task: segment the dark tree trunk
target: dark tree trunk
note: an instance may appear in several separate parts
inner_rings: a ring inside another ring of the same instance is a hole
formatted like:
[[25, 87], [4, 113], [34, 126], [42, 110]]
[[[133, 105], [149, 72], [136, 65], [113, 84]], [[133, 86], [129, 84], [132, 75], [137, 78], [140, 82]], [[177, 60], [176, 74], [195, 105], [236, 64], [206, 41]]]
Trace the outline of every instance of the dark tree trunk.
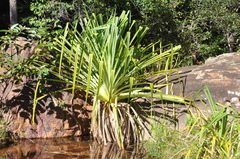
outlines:
[[17, 23], [18, 14], [17, 13], [17, 0], [9, 0], [9, 5], [10, 9], [9, 7], [10, 13], [10, 24], [11, 26]]

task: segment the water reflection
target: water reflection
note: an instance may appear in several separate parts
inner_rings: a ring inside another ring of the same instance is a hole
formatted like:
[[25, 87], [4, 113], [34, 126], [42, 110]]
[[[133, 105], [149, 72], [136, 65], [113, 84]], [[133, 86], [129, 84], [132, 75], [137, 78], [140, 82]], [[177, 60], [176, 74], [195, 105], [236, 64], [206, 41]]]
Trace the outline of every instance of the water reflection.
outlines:
[[129, 150], [119, 150], [117, 146], [118, 145], [110, 144], [109, 144], [105, 146], [101, 146], [95, 142], [92, 142], [90, 145], [90, 158], [93, 159], [147, 159], [147, 158], [142, 147], [140, 146], [136, 147], [136, 145], [133, 149]]
[[94, 142], [93, 142], [87, 138], [62, 138], [60, 139], [38, 139], [30, 140], [28, 139], [19, 141], [18, 143], [10, 147], [6, 148], [0, 149], [0, 159], [143, 159], [147, 158], [143, 154], [141, 149], [136, 148], [132, 150], [126, 151], [122, 151], [118, 149], [116, 145], [112, 144], [109, 144], [105, 146], [101, 146]]

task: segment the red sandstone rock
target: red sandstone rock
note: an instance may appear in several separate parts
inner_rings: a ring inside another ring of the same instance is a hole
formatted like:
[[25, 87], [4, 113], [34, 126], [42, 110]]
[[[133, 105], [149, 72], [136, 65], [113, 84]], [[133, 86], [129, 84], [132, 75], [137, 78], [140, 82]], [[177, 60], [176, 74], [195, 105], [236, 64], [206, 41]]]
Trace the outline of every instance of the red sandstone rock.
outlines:
[[[17, 97], [10, 93], [9, 92], [8, 96], [12, 96], [12, 99], [8, 100], [6, 104], [8, 111], [5, 111], [4, 116], [5, 120], [10, 122], [9, 130], [12, 134], [14, 136], [18, 138], [48, 138], [63, 137], [72, 136], [85, 135], [89, 134], [90, 120], [91, 111], [83, 107], [84, 100], [75, 96], [72, 104], [65, 104], [71, 102], [66, 100], [60, 105], [55, 105], [53, 101], [52, 97], [47, 97], [40, 101], [36, 111], [35, 126], [31, 123], [32, 115], [32, 108], [33, 102], [28, 98], [32, 96], [32, 92], [20, 91]], [[63, 92], [64, 96], [60, 99], [67, 98], [72, 94], [67, 92]]]
[[[16, 84], [12, 83], [10, 79], [0, 83], [0, 91], [1, 107], [5, 107], [4, 111], [0, 112], [2, 113], [5, 120], [10, 123], [9, 132], [14, 136], [18, 138], [50, 138], [83, 135], [89, 134], [90, 121], [91, 111], [91, 107], [88, 103], [85, 107], [83, 107], [85, 98], [82, 91], [77, 91], [74, 97], [67, 91], [54, 94], [46, 97], [39, 101], [37, 107], [36, 112], [35, 125], [32, 124], [32, 110], [35, 84], [27, 78], [23, 76], [20, 84]], [[34, 44], [31, 48], [23, 49], [18, 52], [15, 47], [11, 46], [6, 52], [10, 54], [14, 54], [14, 60], [16, 60], [21, 56], [22, 58], [19, 62], [24, 59], [28, 58], [32, 53], [35, 46]], [[16, 43], [20, 48], [30, 43], [21, 38]], [[53, 90], [57, 90], [59, 86], [53, 83], [54, 84], [46, 86]], [[4, 68], [0, 68], [0, 74], [6, 71]]]

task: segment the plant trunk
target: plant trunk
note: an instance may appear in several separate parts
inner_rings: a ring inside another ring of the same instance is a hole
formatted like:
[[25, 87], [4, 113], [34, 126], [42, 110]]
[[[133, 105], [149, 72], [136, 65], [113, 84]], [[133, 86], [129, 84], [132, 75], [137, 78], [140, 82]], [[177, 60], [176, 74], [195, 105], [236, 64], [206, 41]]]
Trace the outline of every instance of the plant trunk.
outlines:
[[11, 26], [17, 23], [18, 14], [17, 13], [17, 0], [9, 0], [9, 5], [10, 9], [9, 7], [10, 13], [10, 26]]
[[234, 43], [234, 39], [233, 34], [229, 33], [227, 33], [227, 40], [229, 51], [229, 52], [233, 52], [232, 42], [233, 43]]

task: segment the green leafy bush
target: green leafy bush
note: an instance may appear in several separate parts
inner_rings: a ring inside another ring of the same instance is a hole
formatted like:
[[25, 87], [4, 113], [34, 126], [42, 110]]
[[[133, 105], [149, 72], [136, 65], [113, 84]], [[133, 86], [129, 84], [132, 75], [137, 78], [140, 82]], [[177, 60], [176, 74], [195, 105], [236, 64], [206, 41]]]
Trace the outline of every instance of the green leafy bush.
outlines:
[[71, 21], [73, 21], [73, 16], [75, 15], [71, 13], [74, 11], [74, 5], [70, 3], [64, 2], [53, 1], [41, 0], [36, 0], [30, 3], [30, 10], [33, 12], [34, 16], [27, 18], [28, 22], [31, 26], [38, 27], [45, 27], [51, 25], [58, 24], [56, 23], [62, 24]]
[[50, 39], [48, 38], [47, 40], [46, 35], [47, 33], [44, 35], [38, 32], [38, 30], [34, 28], [31, 28], [17, 24], [12, 26], [9, 30], [0, 30], [5, 33], [5, 35], [0, 37], [0, 43], [1, 41], [0, 50], [0, 56], [1, 58], [0, 63], [0, 67], [4, 70], [0, 75], [2, 81], [10, 80], [11, 82], [20, 83], [22, 79], [23, 75], [34, 80], [34, 75], [37, 79], [47, 75], [46, 71], [44, 71], [43, 66], [37, 68], [32, 64], [34, 60], [41, 58], [42, 55], [37, 53], [33, 56], [31, 56], [34, 52], [35, 46], [36, 48], [37, 43], [41, 41], [40, 39], [44, 40], [43, 36], [44, 38], [45, 36], [45, 42], [41, 43], [41, 47], [46, 46], [47, 45], [46, 49], [50, 49], [52, 43]]

